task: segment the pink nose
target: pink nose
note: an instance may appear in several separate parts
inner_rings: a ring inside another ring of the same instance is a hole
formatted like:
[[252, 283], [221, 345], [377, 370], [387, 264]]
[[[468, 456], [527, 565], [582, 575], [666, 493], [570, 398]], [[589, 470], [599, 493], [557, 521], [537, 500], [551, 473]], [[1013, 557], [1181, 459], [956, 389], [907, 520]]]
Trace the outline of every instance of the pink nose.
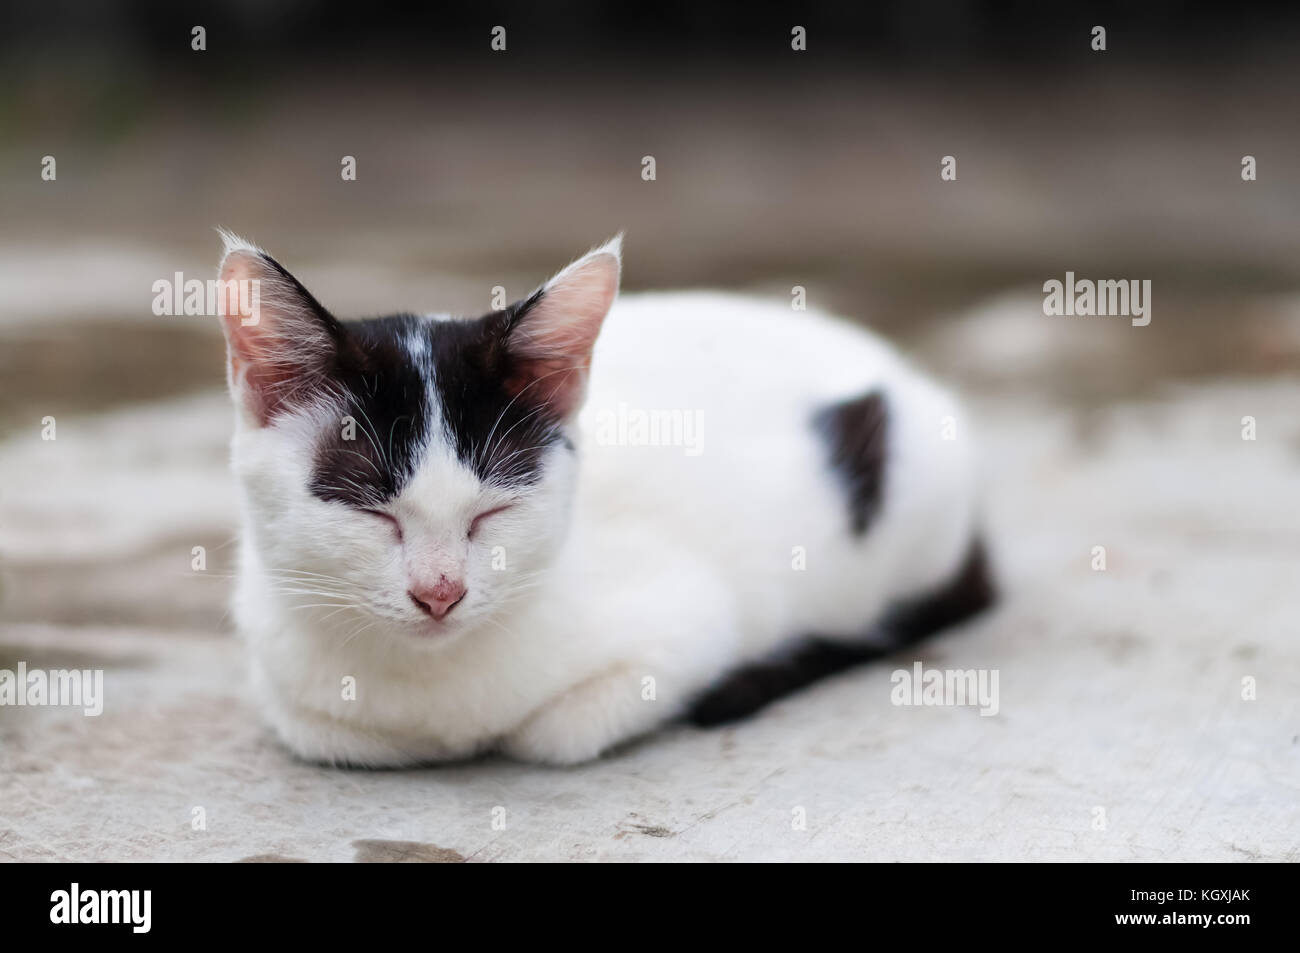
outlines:
[[437, 619], [442, 619], [460, 602], [466, 592], [465, 584], [459, 580], [450, 580], [443, 574], [435, 585], [430, 586], [417, 584], [408, 590], [408, 594], [416, 605], [424, 612]]

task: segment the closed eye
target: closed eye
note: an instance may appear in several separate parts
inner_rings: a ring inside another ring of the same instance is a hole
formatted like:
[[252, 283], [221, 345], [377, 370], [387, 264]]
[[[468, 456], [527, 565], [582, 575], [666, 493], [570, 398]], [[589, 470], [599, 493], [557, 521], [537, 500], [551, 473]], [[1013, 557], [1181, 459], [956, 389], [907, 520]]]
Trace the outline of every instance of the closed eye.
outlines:
[[366, 509], [362, 511], [381, 519], [389, 523], [396, 533], [400, 541], [403, 537], [401, 526], [395, 517], [385, 512], [371, 509]]
[[510, 504], [506, 504], [494, 508], [479, 514], [472, 520], [468, 533], [468, 537], [472, 539], [480, 527], [483, 521], [510, 508]]

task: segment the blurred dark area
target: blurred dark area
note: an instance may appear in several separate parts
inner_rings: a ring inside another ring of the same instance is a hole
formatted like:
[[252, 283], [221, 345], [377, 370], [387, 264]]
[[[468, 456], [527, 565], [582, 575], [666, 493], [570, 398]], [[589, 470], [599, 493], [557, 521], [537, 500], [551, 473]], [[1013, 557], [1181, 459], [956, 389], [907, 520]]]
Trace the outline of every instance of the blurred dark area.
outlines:
[[1204, 64], [1278, 51], [1295, 33], [1300, 13], [1294, 5], [1250, 5], [1170, 0], [1047, 4], [1025, 0], [912, 0], [855, 4], [826, 0], [788, 4], [704, 4], [687, 0], [616, 4], [585, 0], [415, 4], [404, 2], [351, 3], [344, 0], [240, 0], [179, 5], [162, 0], [92, 4], [68, 0], [8, 5], [0, 14], [0, 46], [10, 56], [38, 58], [77, 49], [96, 56], [147, 57], [158, 70], [187, 56], [188, 49], [176, 41], [195, 24], [203, 24], [214, 42], [233, 50], [222, 58], [228, 68], [273, 55], [263, 66], [272, 72], [324, 55], [338, 58], [337, 66], [373, 58], [432, 71], [485, 58], [489, 48], [482, 41], [491, 25], [506, 25], [512, 38], [511, 61], [579, 69], [590, 63], [625, 64], [629, 57], [684, 64], [775, 67], [770, 54], [786, 49], [789, 29], [794, 23], [807, 27], [820, 65], [883, 66], [911, 71], [1066, 67], [1087, 60], [1088, 50], [1075, 42], [1075, 32], [1102, 23], [1118, 35], [1111, 57], [1172, 64]]

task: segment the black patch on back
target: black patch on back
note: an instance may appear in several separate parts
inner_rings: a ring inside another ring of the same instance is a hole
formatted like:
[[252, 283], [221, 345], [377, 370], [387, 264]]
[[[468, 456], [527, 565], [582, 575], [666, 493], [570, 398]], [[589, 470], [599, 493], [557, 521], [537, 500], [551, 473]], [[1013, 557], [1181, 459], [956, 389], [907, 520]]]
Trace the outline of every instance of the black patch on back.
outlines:
[[[430, 320], [407, 314], [339, 324], [336, 361], [328, 377], [339, 400], [339, 420], [323, 433], [317, 448], [311, 491], [320, 498], [368, 509], [395, 497], [418, 469], [421, 454], [431, 439], [446, 437], [460, 460], [482, 480], [509, 486], [531, 485], [539, 478], [542, 454], [555, 443], [571, 448], [559, 419], [506, 345], [510, 332], [540, 295], [535, 295], [508, 308], [471, 320]], [[354, 440], [343, 440], [343, 416], [351, 416], [357, 424]], [[415, 334], [427, 348], [427, 356], [413, 356], [408, 342]], [[438, 436], [428, 432], [439, 411], [446, 431]]]
[[967, 620], [990, 606], [997, 599], [984, 545], [978, 537], [974, 539], [962, 564], [950, 579], [929, 593], [893, 604], [875, 627], [889, 640], [884, 646], [811, 638], [783, 658], [746, 665], [734, 671], [696, 700], [686, 714], [687, 721], [705, 727], [736, 721], [827, 676], [887, 656], [945, 628]]
[[884, 468], [887, 453], [888, 413], [885, 399], [879, 391], [873, 391], [864, 396], [834, 404], [820, 410], [814, 416], [813, 424], [827, 441], [829, 449], [829, 464], [846, 486], [852, 531], [857, 536], [863, 535], [880, 506], [883, 494]]

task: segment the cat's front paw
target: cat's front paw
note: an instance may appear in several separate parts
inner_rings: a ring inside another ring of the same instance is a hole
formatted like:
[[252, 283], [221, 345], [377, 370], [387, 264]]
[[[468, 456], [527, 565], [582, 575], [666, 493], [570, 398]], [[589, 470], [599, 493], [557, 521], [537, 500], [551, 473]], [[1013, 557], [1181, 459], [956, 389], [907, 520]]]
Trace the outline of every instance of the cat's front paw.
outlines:
[[515, 760], [560, 766], [576, 765], [597, 758], [609, 743], [586, 732], [572, 730], [570, 725], [559, 718], [549, 717], [539, 714], [519, 729], [505, 738], [501, 746], [504, 753]]
[[501, 746], [504, 753], [517, 760], [556, 765], [574, 765], [595, 759], [614, 745], [646, 732], [668, 717], [662, 703], [642, 698], [641, 672], [621, 667], [574, 687], [544, 706], [504, 739]]

